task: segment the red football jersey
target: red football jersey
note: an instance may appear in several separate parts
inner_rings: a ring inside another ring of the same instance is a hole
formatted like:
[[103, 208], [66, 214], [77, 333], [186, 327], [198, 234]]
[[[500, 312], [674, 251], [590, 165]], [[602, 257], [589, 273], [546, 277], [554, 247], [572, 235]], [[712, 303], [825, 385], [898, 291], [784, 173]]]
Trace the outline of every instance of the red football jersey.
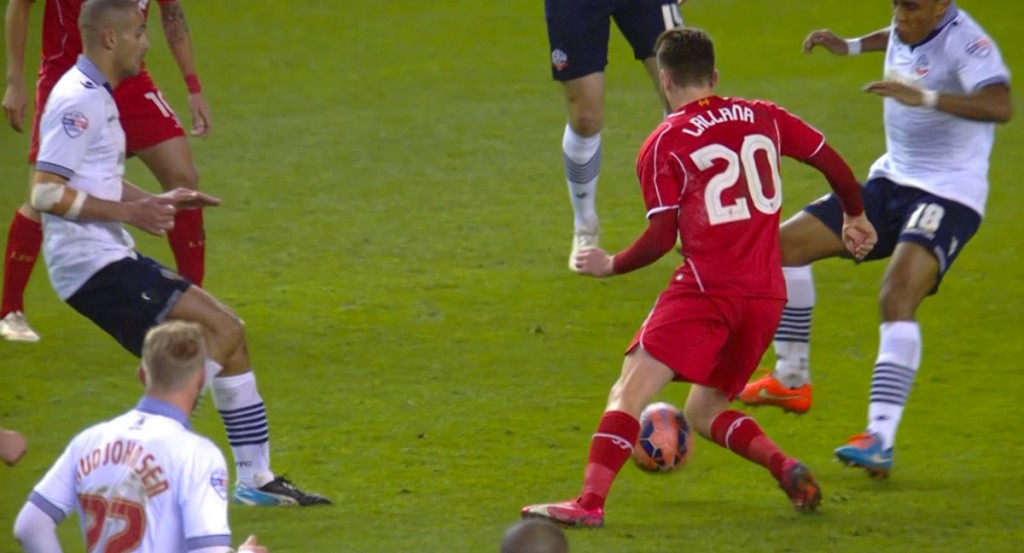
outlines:
[[685, 286], [710, 294], [735, 297], [786, 298], [786, 288], [781, 269], [779, 226], [781, 200], [780, 155], [803, 161], [814, 155], [826, 143], [823, 134], [773, 103], [715, 96], [686, 105], [671, 114], [646, 140], [638, 155], [637, 170], [649, 217], [657, 212], [679, 209], [678, 232], [685, 258], [673, 277], [673, 285]]
[[[46, 0], [43, 19], [42, 42], [42, 62], [40, 68], [40, 75], [48, 74], [60, 76], [72, 67], [83, 49], [78, 20], [84, 0]], [[137, 0], [140, 8], [147, 18], [151, 0]], [[157, 0], [163, 4], [174, 0]]]

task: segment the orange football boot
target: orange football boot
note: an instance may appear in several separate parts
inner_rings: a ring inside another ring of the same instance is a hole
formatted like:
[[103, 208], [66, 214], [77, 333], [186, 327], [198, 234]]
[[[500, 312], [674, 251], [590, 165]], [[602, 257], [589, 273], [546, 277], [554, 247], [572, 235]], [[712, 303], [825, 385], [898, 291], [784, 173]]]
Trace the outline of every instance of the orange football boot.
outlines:
[[799, 414], [805, 413], [810, 409], [812, 401], [812, 388], [809, 382], [798, 388], [790, 388], [785, 386], [774, 377], [770, 370], [765, 369], [766, 375], [747, 384], [739, 396], [739, 400], [749, 406], [777, 406], [788, 412]]

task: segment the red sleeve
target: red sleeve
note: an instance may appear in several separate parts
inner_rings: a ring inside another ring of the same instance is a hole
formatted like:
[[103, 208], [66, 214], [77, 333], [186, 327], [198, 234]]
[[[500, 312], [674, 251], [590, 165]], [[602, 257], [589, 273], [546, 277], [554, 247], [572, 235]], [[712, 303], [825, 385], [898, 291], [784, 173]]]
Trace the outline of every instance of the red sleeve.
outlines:
[[813, 156], [822, 146], [825, 142], [825, 137], [822, 133], [798, 117], [778, 106], [771, 104], [777, 129], [781, 155], [795, 159], [799, 161], [804, 161]]
[[816, 154], [808, 158], [805, 162], [820, 171], [826, 178], [839, 199], [844, 212], [853, 216], [860, 215], [864, 210], [860, 185], [848, 164], [829, 144], [824, 143]]
[[678, 229], [678, 214], [676, 210], [664, 210], [650, 216], [648, 227], [644, 232], [630, 247], [615, 255], [613, 259], [613, 271], [617, 274], [624, 274], [651, 264], [659, 259], [675, 246]]
[[666, 134], [673, 128], [667, 124], [661, 124], [648, 138], [641, 149], [637, 162], [637, 173], [644, 199], [648, 218], [659, 212], [677, 209], [680, 204], [680, 198], [685, 180], [685, 171], [669, 145], [670, 139], [666, 139]]

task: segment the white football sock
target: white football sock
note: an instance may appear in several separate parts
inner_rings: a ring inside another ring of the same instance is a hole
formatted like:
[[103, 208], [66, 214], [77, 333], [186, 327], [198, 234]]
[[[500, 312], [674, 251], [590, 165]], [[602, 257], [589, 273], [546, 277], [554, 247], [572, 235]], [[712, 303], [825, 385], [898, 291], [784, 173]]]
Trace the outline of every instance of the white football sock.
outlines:
[[915, 321], [884, 322], [880, 327], [880, 344], [871, 384], [867, 431], [880, 435], [884, 449], [893, 447], [896, 432], [902, 416], [908, 396], [921, 361], [922, 343], [919, 324]]
[[250, 371], [239, 375], [214, 378], [212, 386], [212, 393], [215, 404], [224, 424], [235, 460], [237, 481], [251, 487], [260, 487], [273, 479], [273, 474], [270, 470], [269, 447], [269, 428], [264, 403], [258, 392], [254, 373]]
[[809, 346], [812, 311], [815, 304], [815, 290], [811, 265], [797, 267], [784, 267], [783, 271], [787, 288], [788, 302], [784, 309], [781, 322], [774, 338], [774, 343], [777, 360], [773, 375], [784, 385], [791, 388], [798, 388], [809, 382]]
[[575, 133], [567, 123], [563, 137], [563, 157], [570, 198], [574, 212], [574, 225], [576, 229], [597, 230], [598, 222], [596, 211], [596, 189], [601, 161], [601, 137], [600, 132], [590, 137], [583, 137]]
[[215, 360], [209, 358], [205, 360], [204, 367], [205, 372], [204, 383], [204, 390], [211, 387], [214, 379], [223, 369], [223, 366]]

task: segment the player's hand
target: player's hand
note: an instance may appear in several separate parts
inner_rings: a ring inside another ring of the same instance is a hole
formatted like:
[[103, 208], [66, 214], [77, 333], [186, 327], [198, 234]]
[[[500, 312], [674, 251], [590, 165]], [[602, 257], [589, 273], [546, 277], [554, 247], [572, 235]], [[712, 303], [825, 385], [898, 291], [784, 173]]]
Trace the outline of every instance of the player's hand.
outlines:
[[268, 549], [257, 543], [256, 535], [250, 535], [246, 541], [238, 548], [238, 553], [268, 553]]
[[192, 119], [192, 127], [190, 134], [197, 137], [205, 137], [212, 131], [212, 121], [209, 107], [202, 93], [189, 94], [188, 104]]
[[218, 198], [212, 196], [197, 190], [182, 188], [177, 188], [159, 195], [159, 197], [170, 199], [173, 206], [177, 209], [197, 209], [205, 207], [213, 207], [221, 205], [222, 201]]
[[599, 248], [586, 248], [579, 251], [573, 260], [575, 269], [579, 274], [597, 277], [605, 277], [614, 275], [613, 264], [613, 257], [609, 255], [603, 250]]
[[863, 88], [866, 91], [883, 97], [892, 98], [903, 104], [910, 106], [922, 106], [924, 99], [924, 95], [922, 90], [891, 80], [871, 82]]
[[27, 91], [24, 85], [13, 84], [9, 84], [6, 88], [2, 103], [5, 117], [12, 129], [19, 133], [23, 132], [23, 122], [25, 117], [28, 101]]
[[836, 55], [848, 55], [849, 51], [845, 39], [838, 37], [835, 33], [828, 29], [812, 31], [807, 37], [803, 43], [803, 52], [807, 54], [811, 53], [814, 47], [819, 46], [824, 48]]
[[863, 213], [857, 216], [851, 216], [844, 214], [844, 219], [842, 231], [842, 240], [847, 249], [853, 257], [859, 261], [864, 259], [871, 251], [877, 242], [877, 234], [873, 226]]
[[0, 429], [0, 459], [9, 466], [14, 466], [27, 451], [27, 446], [25, 438], [18, 432], [11, 430]]
[[176, 210], [173, 199], [164, 195], [157, 196], [146, 196], [138, 200], [129, 203], [129, 213], [124, 221], [148, 233], [159, 236], [163, 236], [174, 228], [174, 217]]

